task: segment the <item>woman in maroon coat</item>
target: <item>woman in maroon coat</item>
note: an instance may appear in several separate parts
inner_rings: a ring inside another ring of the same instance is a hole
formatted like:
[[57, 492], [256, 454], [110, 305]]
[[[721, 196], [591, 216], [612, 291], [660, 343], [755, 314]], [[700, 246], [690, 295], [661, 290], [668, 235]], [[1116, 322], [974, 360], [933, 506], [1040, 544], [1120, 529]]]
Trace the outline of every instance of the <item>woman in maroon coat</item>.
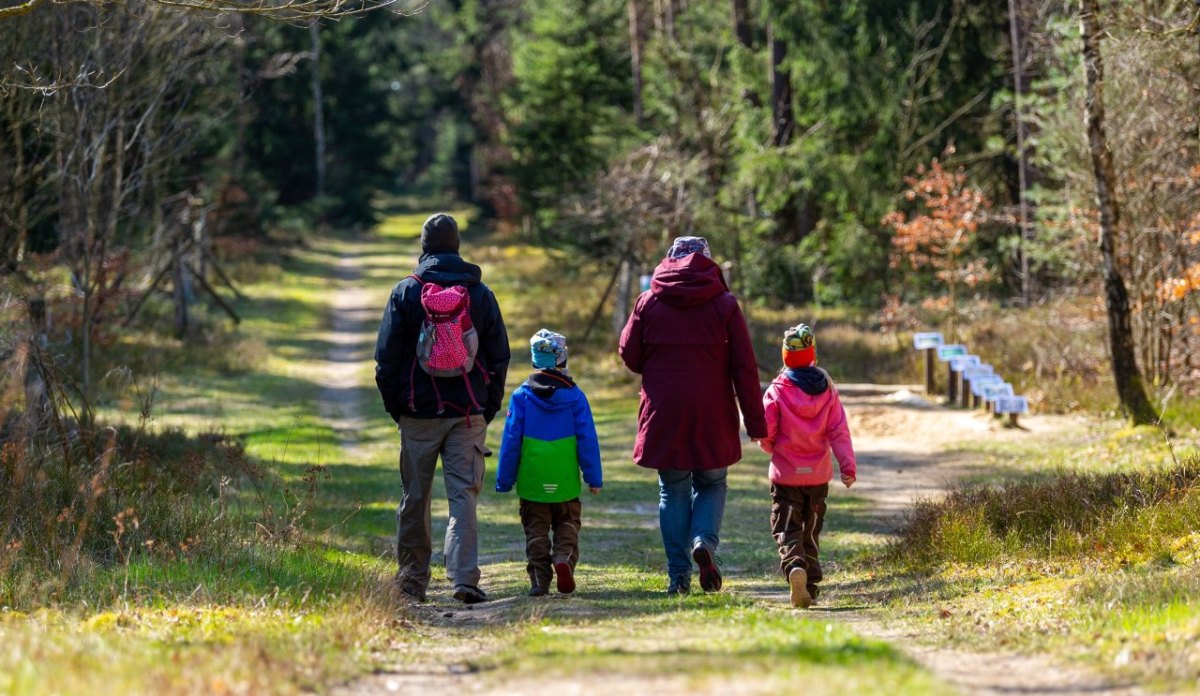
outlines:
[[742, 457], [738, 410], [739, 403], [749, 436], [755, 441], [767, 435], [756, 361], [745, 320], [703, 238], [680, 237], [654, 272], [650, 290], [640, 296], [621, 337], [619, 352], [628, 368], [642, 376], [638, 437], [633, 451], [636, 464], [659, 471], [660, 499], [660, 526], [668, 563], [669, 595], [688, 592], [693, 559], [699, 568], [701, 586], [706, 592], [719, 590], [722, 582], [715, 559], [726, 496], [726, 469]]

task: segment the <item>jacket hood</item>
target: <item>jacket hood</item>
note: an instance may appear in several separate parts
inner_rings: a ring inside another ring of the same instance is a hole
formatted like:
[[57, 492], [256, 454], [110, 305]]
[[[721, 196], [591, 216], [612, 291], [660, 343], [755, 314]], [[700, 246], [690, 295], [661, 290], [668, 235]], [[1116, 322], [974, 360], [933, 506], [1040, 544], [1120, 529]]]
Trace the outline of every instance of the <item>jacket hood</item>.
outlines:
[[469, 287], [480, 283], [482, 275], [480, 267], [465, 261], [462, 257], [455, 253], [433, 253], [420, 256], [418, 265], [413, 274], [417, 276], [424, 282], [435, 283], [442, 286], [459, 285]]
[[541, 399], [541, 405], [551, 409], [568, 408], [579, 399], [581, 392], [577, 389], [574, 381], [566, 374], [558, 370], [539, 370], [532, 373], [522, 387]]
[[[777, 389], [788, 390], [796, 397], [782, 400], [781, 405], [798, 416], [804, 418], [811, 418], [818, 414], [829, 400], [833, 392], [828, 386], [828, 382], [822, 374], [821, 379], [825, 381], [825, 389], [814, 394], [807, 391], [803, 386], [792, 379], [788, 373], [793, 371], [789, 370], [778, 375], [773, 382]], [[810, 369], [817, 371], [815, 367]]]
[[655, 270], [651, 283], [651, 292], [665, 302], [676, 307], [690, 307], [703, 304], [728, 291], [721, 269], [715, 262], [699, 253], [694, 253], [683, 257], [664, 259]]
[[829, 383], [824, 372], [817, 367], [794, 368], [785, 370], [783, 375], [810, 396], [817, 396], [828, 390]]

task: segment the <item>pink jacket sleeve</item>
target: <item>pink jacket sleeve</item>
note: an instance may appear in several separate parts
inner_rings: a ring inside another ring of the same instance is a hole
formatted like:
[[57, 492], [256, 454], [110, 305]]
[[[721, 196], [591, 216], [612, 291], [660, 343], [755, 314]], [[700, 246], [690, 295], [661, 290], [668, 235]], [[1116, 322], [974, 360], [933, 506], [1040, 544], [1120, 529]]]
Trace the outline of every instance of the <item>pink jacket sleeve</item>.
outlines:
[[627, 367], [634, 373], [641, 374], [642, 370], [643, 348], [643, 342], [641, 318], [641, 312], [645, 303], [645, 293], [637, 301], [623, 330], [619, 342], [618, 353]]
[[836, 388], [831, 386], [833, 391], [826, 431], [833, 452], [840, 466], [841, 475], [856, 476], [856, 461], [850, 434], [847, 417]]
[[780, 409], [778, 401], [778, 391], [773, 383], [767, 390], [763, 398], [765, 416], [767, 431], [766, 437], [762, 439], [760, 443], [768, 454], [773, 453], [775, 440], [779, 432]]

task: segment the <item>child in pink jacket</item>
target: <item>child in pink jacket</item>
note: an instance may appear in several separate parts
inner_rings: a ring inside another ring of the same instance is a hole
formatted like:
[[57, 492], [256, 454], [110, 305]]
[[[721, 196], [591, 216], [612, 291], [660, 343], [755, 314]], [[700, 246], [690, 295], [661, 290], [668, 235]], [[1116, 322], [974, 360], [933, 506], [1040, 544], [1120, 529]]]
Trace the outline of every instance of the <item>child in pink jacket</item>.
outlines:
[[785, 367], [769, 387], [764, 397], [768, 436], [758, 444], [770, 456], [771, 530], [779, 546], [781, 569], [789, 582], [792, 606], [806, 608], [816, 599], [823, 576], [819, 560], [819, 537], [823, 524], [829, 483], [833, 477], [831, 451], [838, 461], [842, 483], [848, 488], [856, 481], [856, 462], [844, 408], [828, 373], [816, 366], [815, 337], [809, 326], [802, 324], [785, 331], [782, 352]]

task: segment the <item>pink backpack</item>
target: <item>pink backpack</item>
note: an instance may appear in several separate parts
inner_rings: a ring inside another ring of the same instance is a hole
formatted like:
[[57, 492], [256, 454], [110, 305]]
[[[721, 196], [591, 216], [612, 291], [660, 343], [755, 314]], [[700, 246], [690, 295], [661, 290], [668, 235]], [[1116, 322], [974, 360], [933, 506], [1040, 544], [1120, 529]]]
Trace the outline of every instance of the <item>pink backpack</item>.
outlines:
[[[473, 392], [468, 374], [478, 363], [479, 338], [470, 318], [470, 298], [466, 287], [456, 285], [444, 287], [434, 283], [428, 283], [414, 275], [414, 279], [421, 283], [421, 304], [425, 314], [418, 337], [414, 369], [418, 364], [424, 372], [436, 378], [461, 376], [466, 381], [468, 393], [475, 408], [479, 408]], [[442, 413], [446, 404], [441, 399], [436, 380], [432, 383], [438, 400], [438, 413]], [[410, 408], [414, 409], [415, 388], [410, 388]], [[485, 383], [490, 381], [484, 370]]]

